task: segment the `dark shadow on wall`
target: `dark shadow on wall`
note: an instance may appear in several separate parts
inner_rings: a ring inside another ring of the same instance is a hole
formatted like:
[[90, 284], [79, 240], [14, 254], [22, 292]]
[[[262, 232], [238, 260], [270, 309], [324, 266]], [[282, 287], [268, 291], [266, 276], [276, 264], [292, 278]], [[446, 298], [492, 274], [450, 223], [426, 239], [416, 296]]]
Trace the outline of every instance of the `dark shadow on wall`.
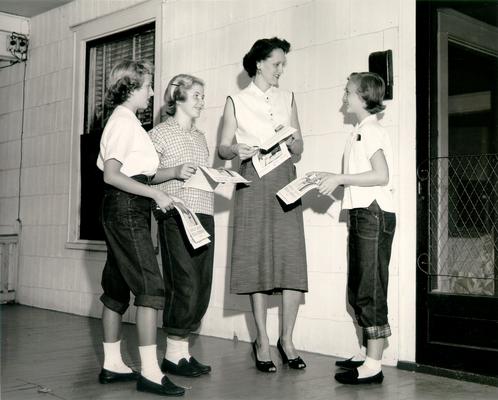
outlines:
[[239, 89], [240, 90], [241, 90], [248, 86], [250, 83], [252, 79], [250, 78], [245, 70], [242, 70], [237, 76], [237, 85]]

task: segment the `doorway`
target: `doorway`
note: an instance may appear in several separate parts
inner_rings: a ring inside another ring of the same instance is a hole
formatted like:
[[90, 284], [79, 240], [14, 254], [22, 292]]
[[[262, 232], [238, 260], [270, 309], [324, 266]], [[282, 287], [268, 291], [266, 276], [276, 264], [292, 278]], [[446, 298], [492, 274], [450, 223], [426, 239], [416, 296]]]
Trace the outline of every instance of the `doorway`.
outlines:
[[[417, 155], [418, 159], [417, 294], [417, 343], [416, 360], [418, 364], [490, 376], [498, 376], [498, 117], [498, 28], [450, 8], [433, 7], [424, 16], [417, 7], [417, 28], [427, 27], [417, 38]], [[424, 42], [429, 50], [421, 54]], [[425, 24], [418, 19], [426, 17]]]

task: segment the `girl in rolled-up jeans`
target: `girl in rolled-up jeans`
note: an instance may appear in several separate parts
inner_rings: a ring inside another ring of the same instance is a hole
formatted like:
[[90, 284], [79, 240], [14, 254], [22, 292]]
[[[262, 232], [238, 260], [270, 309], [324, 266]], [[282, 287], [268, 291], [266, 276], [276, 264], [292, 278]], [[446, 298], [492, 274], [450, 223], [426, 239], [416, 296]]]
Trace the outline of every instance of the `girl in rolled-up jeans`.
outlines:
[[198, 329], [209, 304], [212, 281], [215, 236], [214, 213], [214, 193], [191, 187], [184, 187], [185, 181], [195, 174], [198, 166], [209, 166], [209, 152], [205, 134], [195, 125], [204, 107], [204, 82], [195, 76], [180, 73], [170, 80], [164, 94], [165, 109], [167, 116], [165, 121], [155, 126], [149, 134], [159, 156], [161, 170], [158, 175], [164, 182], [156, 187], [181, 199], [191, 212], [195, 213], [203, 227], [210, 235], [211, 243], [196, 249], [192, 248], [186, 235], [180, 215], [176, 209], [166, 213], [154, 210], [157, 221], [166, 296], [163, 314], [163, 328], [166, 335], [166, 350], [161, 365], [162, 370], [171, 374], [190, 377], [196, 377], [211, 372], [211, 366], [198, 361], [190, 352], [189, 343], [190, 334]]
[[[99, 376], [100, 383], [137, 380], [137, 390], [163, 395], [183, 395], [184, 389], [173, 384], [160, 370], [156, 354], [157, 312], [164, 306], [164, 286], [154, 250], [150, 230], [150, 218], [151, 198], [164, 213], [173, 207], [173, 198], [167, 194], [150, 186], [159, 165], [158, 156], [150, 139], [135, 114], [138, 109], [145, 109], [153, 92], [151, 87], [152, 67], [145, 62], [133, 61], [123, 61], [113, 68], [110, 75], [105, 102], [114, 109], [103, 131], [97, 165], [103, 172], [103, 177], [106, 184], [101, 213], [107, 248], [107, 258], [102, 277], [103, 292], [101, 299], [104, 305], [102, 320], [104, 333], [104, 364]], [[140, 373], [135, 372], [123, 362], [120, 350], [121, 322], [123, 314], [129, 306], [130, 291], [134, 294], [137, 311], [136, 320], [141, 367]]]
[[335, 364], [347, 370], [337, 373], [334, 379], [345, 384], [380, 383], [384, 380], [381, 368], [382, 353], [387, 339], [391, 334], [388, 318], [387, 297], [390, 255], [396, 222], [391, 182], [393, 174], [393, 150], [387, 130], [379, 124], [376, 114], [386, 108], [382, 103], [385, 89], [384, 83], [381, 77], [373, 73], [366, 72], [350, 74], [343, 99], [346, 110], [357, 118], [358, 123], [346, 144], [344, 159], [343, 174], [336, 174], [325, 172], [314, 172], [307, 174], [316, 177], [320, 193], [330, 196], [339, 184], [345, 187], [342, 208], [349, 210], [349, 229], [348, 248], [349, 252], [348, 291], [348, 301], [353, 308], [358, 323], [363, 329], [363, 339], [366, 344], [366, 359], [360, 359], [356, 356]]

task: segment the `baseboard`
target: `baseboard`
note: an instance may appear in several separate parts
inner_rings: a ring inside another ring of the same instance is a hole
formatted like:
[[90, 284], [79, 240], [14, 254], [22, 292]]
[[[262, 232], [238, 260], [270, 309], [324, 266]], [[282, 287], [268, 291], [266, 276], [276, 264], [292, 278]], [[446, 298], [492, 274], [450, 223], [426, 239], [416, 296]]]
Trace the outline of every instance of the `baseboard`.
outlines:
[[414, 362], [398, 361], [397, 366], [398, 369], [409, 371], [413, 371], [419, 373], [424, 373], [459, 380], [489, 385], [498, 387], [498, 376], [488, 376], [467, 372], [442, 368], [420, 364]]

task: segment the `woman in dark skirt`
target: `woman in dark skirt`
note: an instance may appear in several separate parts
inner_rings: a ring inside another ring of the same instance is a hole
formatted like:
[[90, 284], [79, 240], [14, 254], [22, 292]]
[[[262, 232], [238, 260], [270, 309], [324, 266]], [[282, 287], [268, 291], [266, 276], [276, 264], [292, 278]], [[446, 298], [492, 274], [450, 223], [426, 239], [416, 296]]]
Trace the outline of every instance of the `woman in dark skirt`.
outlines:
[[302, 294], [308, 290], [302, 209], [300, 202], [286, 207], [276, 196], [276, 192], [296, 178], [295, 167], [291, 158], [264, 175], [257, 172], [251, 158], [263, 154], [259, 147], [276, 133], [275, 128], [279, 125], [294, 127], [297, 131], [285, 141], [281, 149], [276, 146], [272, 149], [297, 155], [302, 153], [303, 145], [293, 92], [277, 88], [279, 78], [283, 71], [290, 45], [287, 41], [276, 38], [257, 40], [243, 59], [244, 68], [253, 80], [244, 90], [227, 98], [224, 111], [222, 137], [219, 148], [219, 156], [224, 159], [231, 159], [238, 155], [241, 161], [240, 174], [252, 182], [248, 185], [239, 185], [235, 192], [234, 226], [231, 273], [231, 293], [249, 294], [257, 330], [257, 337], [253, 345], [257, 369], [266, 372], [275, 372], [276, 368], [271, 360], [269, 340], [266, 328], [267, 296], [277, 292], [282, 292], [282, 330], [277, 346], [284, 362], [292, 368], [303, 369], [306, 365], [296, 352], [292, 339], [292, 335]]

